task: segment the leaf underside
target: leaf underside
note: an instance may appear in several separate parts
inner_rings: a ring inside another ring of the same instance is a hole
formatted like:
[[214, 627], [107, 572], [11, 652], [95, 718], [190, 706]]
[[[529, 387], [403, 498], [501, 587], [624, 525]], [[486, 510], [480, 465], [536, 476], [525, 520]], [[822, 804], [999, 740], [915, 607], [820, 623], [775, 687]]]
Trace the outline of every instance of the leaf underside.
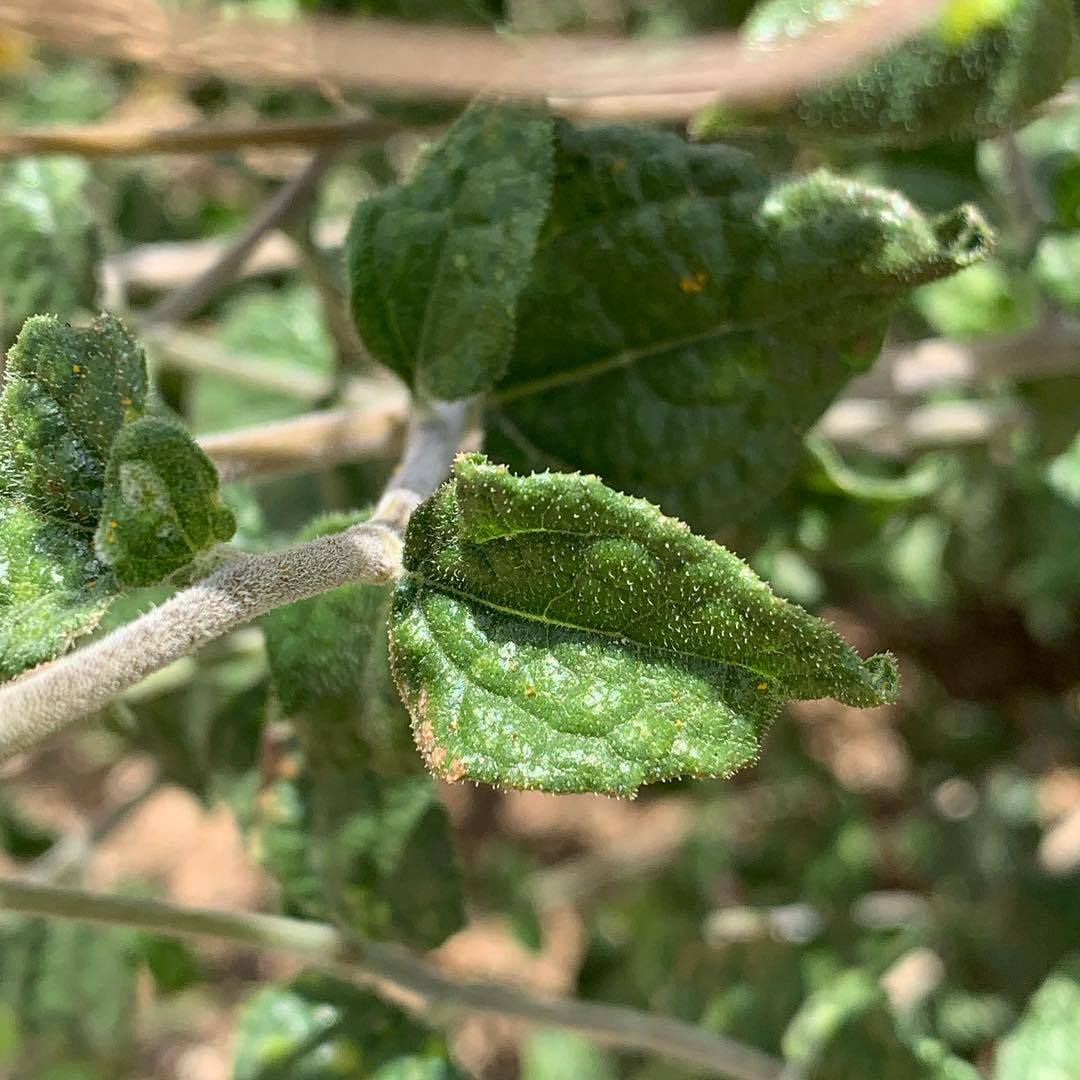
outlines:
[[683, 776], [725, 776], [756, 758], [763, 732], [786, 698], [833, 696], [857, 705], [880, 704], [896, 696], [896, 669], [887, 655], [862, 661], [825, 623], [775, 596], [740, 559], [640, 500], [618, 494], [591, 477], [558, 473], [519, 477], [475, 454], [457, 460], [453, 479], [412, 515], [405, 546], [406, 577], [396, 588], [391, 625], [391, 654], [395, 678], [412, 717], [414, 736], [431, 770], [450, 780], [470, 779], [513, 787], [632, 794], [641, 784]]

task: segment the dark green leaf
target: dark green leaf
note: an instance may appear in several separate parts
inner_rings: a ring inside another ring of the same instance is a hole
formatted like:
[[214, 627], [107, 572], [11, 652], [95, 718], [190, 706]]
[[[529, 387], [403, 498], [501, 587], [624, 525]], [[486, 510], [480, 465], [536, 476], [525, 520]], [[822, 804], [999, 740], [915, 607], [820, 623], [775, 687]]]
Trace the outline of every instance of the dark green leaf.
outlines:
[[896, 194], [819, 172], [772, 187], [748, 155], [729, 147], [693, 147], [673, 135], [624, 127], [577, 129], [558, 123], [552, 207], [541, 233], [530, 282], [518, 305], [518, 328], [511, 364], [492, 397], [487, 445], [492, 456], [519, 468], [595, 471], [619, 489], [653, 500], [707, 534], [753, 514], [782, 488], [801, 461], [803, 435], [847, 381], [873, 363], [895, 301], [919, 282], [934, 280], [982, 258], [989, 246], [988, 229], [970, 207], [928, 220]]
[[179, 993], [200, 981], [202, 977], [201, 965], [192, 950], [181, 940], [152, 934], [140, 934], [135, 945], [135, 956], [147, 966], [158, 993], [164, 995]]
[[90, 173], [82, 162], [66, 158], [46, 160], [26, 159], [9, 168], [0, 182], [0, 333], [0, 353], [11, 344], [25, 320], [36, 313], [51, 313], [67, 319], [80, 308], [94, 308], [97, 289], [96, 272], [99, 250], [96, 227], [87, 212], [84, 187]]
[[[951, 0], [931, 26], [856, 72], [798, 93], [791, 103], [775, 108], [732, 110], [723, 105], [705, 111], [695, 122], [697, 133], [710, 136], [743, 124], [770, 124], [792, 133], [826, 138], [855, 137], [902, 145], [920, 145], [943, 139], [986, 138], [1023, 125], [1036, 106], [1057, 91], [1068, 74], [1073, 33], [1073, 14], [1068, 0]], [[839, 20], [846, 11], [859, 12], [861, 0], [766, 0], [754, 9], [743, 30], [750, 43], [769, 50]]]
[[462, 1075], [450, 1059], [444, 1039], [370, 993], [349, 983], [309, 971], [286, 985], [267, 987], [253, 998], [242, 1017], [234, 1061], [233, 1080], [353, 1080], [462, 1080]]
[[1065, 1080], [1076, 1072], [1077, 1050], [1080, 1045], [1080, 982], [1064, 973], [1048, 978], [1031, 999], [1024, 1015], [1017, 1026], [1001, 1043], [997, 1054], [993, 1080]]
[[458, 458], [453, 479], [415, 512], [408, 528], [404, 558], [407, 575], [397, 588], [391, 625], [393, 669], [422, 752], [433, 772], [454, 781], [465, 778], [514, 787], [632, 794], [641, 784], [682, 776], [725, 776], [756, 758], [763, 732], [784, 699], [832, 696], [863, 707], [892, 700], [898, 688], [895, 661], [883, 654], [863, 662], [825, 623], [775, 596], [738, 557], [642, 501], [618, 494], [593, 477], [553, 473], [521, 478], [475, 454]]
[[504, 370], [513, 344], [516, 304], [529, 275], [536, 238], [546, 210], [551, 178], [551, 119], [539, 111], [480, 103], [469, 108], [421, 165], [412, 180], [359, 204], [346, 245], [353, 314], [367, 348], [379, 359], [420, 389], [441, 399], [461, 397], [491, 388]]

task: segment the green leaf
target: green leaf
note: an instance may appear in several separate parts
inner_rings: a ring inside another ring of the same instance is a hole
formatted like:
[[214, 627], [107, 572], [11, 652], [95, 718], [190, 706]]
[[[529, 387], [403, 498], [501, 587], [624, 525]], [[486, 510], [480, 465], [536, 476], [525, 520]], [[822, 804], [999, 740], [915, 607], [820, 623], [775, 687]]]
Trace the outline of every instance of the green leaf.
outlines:
[[456, 460], [453, 478], [413, 514], [403, 554], [407, 574], [397, 587], [391, 624], [391, 654], [395, 678], [410, 712], [418, 745], [432, 771], [452, 781], [467, 778], [511, 787], [632, 794], [641, 784], [683, 776], [725, 776], [756, 758], [764, 730], [784, 699], [831, 696], [864, 707], [894, 699], [898, 680], [895, 662], [886, 654], [862, 661], [825, 623], [779, 598], [736, 556], [644, 502], [618, 494], [594, 477], [553, 473], [521, 478], [477, 455], [464, 455]]
[[344, 981], [307, 971], [288, 984], [264, 988], [249, 1003], [241, 1021], [234, 1060], [233, 1080], [343, 1080], [364, 1076], [365, 1080], [464, 1080], [450, 1057], [443, 1038], [368, 992]]
[[1080, 230], [1066, 233], [1051, 233], [1042, 239], [1037, 250], [1033, 267], [1034, 276], [1039, 283], [1054, 300], [1068, 308], [1080, 311]]
[[159, 417], [144, 417], [122, 427], [112, 445], [105, 477], [104, 501], [94, 543], [100, 560], [112, 567], [120, 583], [131, 588], [157, 584], [217, 543], [229, 540], [237, 527], [233, 513], [219, 501], [217, 470], [205, 453], [183, 428]]
[[504, 371], [513, 344], [516, 304], [528, 278], [538, 231], [546, 210], [551, 178], [551, 119], [540, 111], [480, 103], [469, 108], [424, 161], [409, 183], [392, 188], [359, 204], [345, 245], [353, 314], [364, 342], [373, 355], [418, 388], [435, 397], [458, 398], [490, 388]]
[[1048, 484], [1065, 501], [1080, 508], [1080, 434], [1078, 434], [1069, 447], [1061, 454], [1056, 457], [1047, 465], [1046, 474]]
[[534, 1032], [525, 1046], [521, 1069], [522, 1080], [562, 1080], [567, 1077], [573, 1077], [577, 1080], [614, 1080], [619, 1074], [611, 1054], [583, 1036], [571, 1031], [541, 1029]]
[[48, 1067], [74, 1060], [100, 1062], [113, 1075], [130, 1065], [134, 1034], [136, 961], [132, 949], [132, 932], [57, 921], [23, 918], [8, 920], [0, 931], [0, 1010], [8, 1009], [15, 1018], [21, 1041], [18, 1076], [44, 1076]]
[[[264, 621], [268, 655], [278, 695], [297, 732], [302, 753], [296, 760], [297, 776], [277, 781], [262, 798], [278, 822], [261, 843], [289, 901], [314, 914], [329, 915], [360, 932], [428, 949], [439, 944], [464, 924], [462, 885], [447, 817], [430, 777], [421, 770], [409, 737], [409, 719], [389, 679], [386, 627], [391, 592], [386, 587], [351, 585], [272, 612]], [[366, 513], [319, 518], [303, 533], [306, 538], [337, 532], [370, 516]]]
[[1080, 982], [1064, 973], [1048, 978], [1031, 999], [1023, 1017], [1010, 1034], [1001, 1041], [997, 1054], [993, 1080], [1066, 1080], [1075, 1074], [1077, 1048], [1080, 1044]]
[[200, 551], [232, 534], [232, 514], [217, 500], [217, 476], [210, 461], [183, 430], [165, 421], [144, 416], [148, 389], [145, 355], [120, 322], [105, 314], [86, 329], [76, 329], [48, 315], [29, 318], [8, 354], [6, 380], [0, 402], [0, 681], [58, 654], [96, 626], [120, 586], [154, 584], [189, 562]]
[[928, 220], [897, 194], [819, 172], [772, 186], [748, 155], [733, 148], [692, 146], [674, 135], [625, 127], [578, 129], [561, 122], [556, 125], [555, 185], [528, 286], [519, 303], [515, 349], [507, 372], [491, 398], [486, 446], [493, 457], [517, 468], [595, 471], [619, 489], [650, 499], [708, 534], [754, 514], [786, 484], [802, 459], [802, 437], [848, 380], [874, 362], [894, 303], [914, 286], [980, 260], [989, 248], [989, 232], [975, 211], [968, 207]]
[[68, 158], [44, 160], [26, 159], [5, 170], [0, 181], [0, 296], [0, 352], [10, 345], [25, 320], [36, 313], [51, 313], [67, 319], [80, 308], [94, 308], [97, 289], [96, 266], [101, 252], [96, 227], [86, 208], [85, 185], [90, 172], [82, 162]]
[[902, 1036], [888, 1008], [885, 993], [865, 971], [849, 969], [810, 995], [790, 1024], [782, 1040], [784, 1057], [798, 1068], [798, 1075], [806, 1080], [848, 1080], [852, 1077], [872, 1076], [884, 1080], [978, 1080], [979, 1072], [951, 1054], [937, 1040]]
[[[797, 136], [862, 138], [895, 145], [923, 145], [937, 140], [991, 137], [1024, 124], [1038, 104], [1055, 93], [1068, 75], [1073, 35], [1073, 14], [1068, 0], [950, 0], [932, 25], [855, 72], [797, 93], [791, 102], [773, 107], [734, 109], [724, 105], [707, 109], [693, 122], [696, 134], [712, 137], [735, 126], [767, 124]], [[848, 12], [859, 13], [865, 0], [766, 0], [755, 8], [742, 31], [752, 45], [767, 51], [838, 21]]]

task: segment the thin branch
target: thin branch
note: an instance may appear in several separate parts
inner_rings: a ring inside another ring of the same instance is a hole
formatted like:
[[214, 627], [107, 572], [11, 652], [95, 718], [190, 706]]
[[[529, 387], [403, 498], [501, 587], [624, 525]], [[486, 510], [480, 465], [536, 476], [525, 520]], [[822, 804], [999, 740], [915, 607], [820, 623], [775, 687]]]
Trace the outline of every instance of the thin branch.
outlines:
[[85, 828], [64, 835], [30, 865], [23, 876], [23, 880], [45, 883], [58, 883], [75, 874], [91, 856], [96, 848], [150, 798], [161, 790], [163, 782], [160, 773], [155, 772], [128, 797], [108, 809]]
[[453, 27], [427, 27], [384, 20], [362, 21], [313, 16], [282, 23], [204, 10], [167, 11], [153, 0], [0, 0], [0, 22], [78, 52], [123, 59], [182, 77], [220, 76], [232, 80], [412, 93], [458, 99], [485, 92], [532, 100], [548, 99], [565, 115], [684, 119], [714, 99], [743, 103], [777, 99], [850, 69], [923, 27], [940, 8], [942, 0], [894, 0], [862, 7], [837, 24], [821, 26], [768, 50], [733, 35], [714, 35], [671, 41], [629, 40], [598, 36], [572, 38], [541, 35], [525, 37]]
[[297, 175], [278, 189], [274, 194], [252, 217], [246, 226], [230, 241], [217, 260], [196, 278], [174, 293], [165, 297], [152, 308], [145, 318], [147, 325], [158, 326], [179, 322], [197, 312], [226, 285], [235, 279], [248, 257], [266, 233], [276, 228], [313, 196], [323, 176], [337, 158], [339, 147], [328, 147], [317, 152]]
[[[104, 261], [104, 271], [116, 279], [127, 289], [135, 288], [154, 291], [178, 288], [204, 272], [219, 259], [229, 242], [221, 239], [157, 242], [140, 245], [127, 251], [107, 256]], [[296, 244], [282, 234], [274, 233], [264, 236], [239, 271], [237, 277], [276, 273], [294, 268], [298, 263]], [[318, 224], [315, 241], [323, 248], [337, 247], [343, 242], [348, 226], [348, 219], [342, 218]]]
[[304, 121], [261, 121], [243, 124], [201, 125], [173, 128], [111, 124], [25, 128], [0, 131], [0, 159], [31, 155], [38, 156], [57, 154], [91, 157], [109, 157], [139, 155], [204, 153], [250, 147], [292, 146], [318, 148], [368, 140], [378, 141], [403, 129], [400, 121], [383, 117], [363, 116], [334, 116]]
[[642, 1051], [684, 1061], [733, 1080], [776, 1080], [782, 1063], [756, 1049], [674, 1019], [630, 1009], [583, 1001], [545, 997], [510, 986], [454, 980], [399, 946], [348, 936], [330, 925], [260, 914], [177, 907], [164, 901], [77, 891], [12, 880], [0, 880], [0, 902], [8, 911], [97, 923], [115, 924], [160, 934], [224, 940], [239, 945], [292, 953], [346, 977], [390, 986], [420, 997], [431, 1007], [454, 1014], [480, 1011], [498, 1014], [536, 1025], [553, 1026], [582, 1033], [599, 1042], [629, 1050]]
[[300, 417], [202, 437], [199, 443], [214, 462], [223, 480], [249, 479], [325, 468], [350, 461], [391, 457], [400, 450], [406, 424], [405, 394], [391, 394], [374, 405], [358, 409], [339, 409], [308, 413]]
[[466, 410], [462, 402], [418, 411], [408, 439], [403, 461], [370, 521], [334, 535], [327, 536], [274, 553], [238, 557], [158, 607], [95, 642], [26, 673], [0, 687], [0, 761], [70, 726], [74, 721], [97, 710], [153, 672], [273, 609], [352, 583], [380, 583], [390, 580], [400, 569], [401, 532], [412, 509], [444, 478], [464, 430]]

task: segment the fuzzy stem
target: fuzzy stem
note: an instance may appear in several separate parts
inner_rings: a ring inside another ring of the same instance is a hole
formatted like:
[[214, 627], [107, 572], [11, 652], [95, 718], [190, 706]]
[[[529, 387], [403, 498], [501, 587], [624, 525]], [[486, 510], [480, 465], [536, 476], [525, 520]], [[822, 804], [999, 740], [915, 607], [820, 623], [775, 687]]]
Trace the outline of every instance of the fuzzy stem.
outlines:
[[400, 568], [401, 534], [414, 507], [431, 493], [445, 475], [464, 431], [467, 403], [431, 405], [415, 410], [402, 461], [371, 520], [335, 535], [322, 537], [278, 552], [237, 558], [156, 608], [88, 646], [39, 667], [0, 686], [0, 762], [71, 725], [75, 720], [99, 709], [145, 677], [270, 610], [352, 583], [379, 583], [389, 581]]
[[756, 1049], [680, 1021], [627, 1008], [542, 996], [509, 986], [454, 980], [399, 946], [349, 936], [330, 925], [261, 914], [178, 907], [168, 902], [127, 896], [113, 896], [0, 879], [0, 905], [12, 912], [126, 926], [156, 933], [225, 940], [237, 944], [298, 954], [316, 965], [351, 978], [393, 987], [423, 997], [429, 1008], [452, 1013], [479, 1011], [511, 1017], [530, 1023], [577, 1031], [599, 1042], [626, 1049], [653, 1053], [688, 1062], [731, 1080], [776, 1080], [782, 1063]]

